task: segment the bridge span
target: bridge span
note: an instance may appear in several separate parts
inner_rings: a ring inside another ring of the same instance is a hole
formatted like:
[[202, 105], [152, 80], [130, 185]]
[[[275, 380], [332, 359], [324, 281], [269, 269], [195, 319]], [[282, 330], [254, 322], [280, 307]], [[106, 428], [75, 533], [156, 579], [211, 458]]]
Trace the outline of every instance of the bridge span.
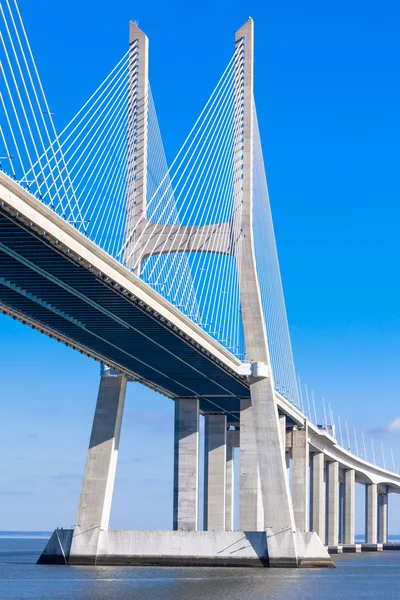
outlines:
[[[196, 405], [194, 418], [203, 413], [217, 428], [220, 421], [226, 465], [225, 485], [221, 486], [220, 498], [214, 491], [215, 500], [225, 507], [220, 516], [224, 521], [224, 530], [234, 530], [232, 483], [227, 479], [233, 476], [233, 448], [240, 445], [241, 418], [240, 405], [250, 401], [249, 385], [250, 365], [240, 361], [146, 284], [3, 173], [0, 174], [1, 287], [0, 285], [1, 311], [113, 368], [106, 376], [121, 382], [120, 372], [129, 381], [137, 380], [177, 401], [177, 405], [184, 403]], [[341, 447], [330, 433], [310, 423], [302, 412], [280, 394], [275, 392], [281, 430], [285, 440], [285, 461], [287, 465], [296, 523], [306, 531], [310, 528], [309, 515], [312, 521], [311, 527], [334, 552], [343, 547], [356, 550], [354, 535], [354, 489], [356, 481], [366, 486], [366, 540], [370, 548], [387, 542], [387, 494], [400, 492], [400, 476], [363, 460]], [[61, 561], [59, 551], [54, 550], [54, 539], [41, 559]], [[192, 466], [195, 478], [198, 462], [197, 447]], [[171, 365], [175, 365], [177, 376], [171, 377]], [[68, 535], [65, 529], [57, 533], [58, 538]], [[194, 530], [197, 518], [195, 513], [191, 518]], [[306, 497], [311, 478], [311, 498]], [[141, 558], [133, 557], [128, 561], [140, 563]], [[158, 561], [155, 557], [148, 557], [143, 561]], [[159, 363], [153, 359], [153, 355], [160, 357]], [[107, 561], [104, 556], [96, 560]]]
[[[18, 9], [15, 15], [7, 2], [10, 21], [5, 30], [5, 87], [2, 105], [6, 126], [1, 132], [9, 175], [0, 170], [0, 311], [97, 360], [103, 367], [75, 526], [72, 530], [56, 529], [42, 555], [40, 563], [199, 565], [302, 567], [333, 567], [329, 552], [360, 550], [355, 541], [355, 483], [365, 484], [366, 550], [388, 548], [388, 495], [400, 492], [400, 476], [359, 458], [338, 444], [333, 432], [309, 421], [300, 402], [285, 308], [253, 92], [254, 31], [252, 18], [235, 32], [234, 55], [175, 161], [167, 168], [148, 80], [148, 38], [134, 23], [130, 23], [128, 53], [104, 83], [78, 114], [71, 128], [50, 136], [40, 101], [35, 110], [28, 89], [38, 98], [28, 61], [37, 80], [39, 76], [31, 54], [25, 54], [21, 38], [27, 40]], [[173, 532], [111, 531], [109, 523], [126, 389], [129, 381], [138, 381], [175, 401], [174, 448]], [[205, 416], [204, 505], [199, 507], [199, 415]], [[235, 448], [240, 448], [239, 525], [235, 528]], [[25, 108], [18, 86], [17, 77], [29, 102]], [[199, 532], [199, 510], [203, 511], [204, 530]], [[49, 107], [40, 83], [43, 107]], [[17, 111], [13, 92], [21, 106]]]

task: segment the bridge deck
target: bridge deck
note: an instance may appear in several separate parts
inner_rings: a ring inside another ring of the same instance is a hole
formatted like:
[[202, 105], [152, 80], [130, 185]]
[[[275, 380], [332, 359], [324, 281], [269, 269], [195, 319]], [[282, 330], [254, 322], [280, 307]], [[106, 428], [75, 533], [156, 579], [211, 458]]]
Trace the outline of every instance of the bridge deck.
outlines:
[[[228, 367], [195, 339], [155, 310], [104, 273], [80, 258], [76, 253], [52, 238], [46, 231], [20, 213], [16, 214], [9, 202], [11, 196], [2, 192], [0, 211], [0, 310], [45, 332], [98, 360], [123, 371], [129, 376], [171, 397], [182, 396], [198, 396], [202, 398], [203, 409], [212, 409], [213, 403], [235, 411], [239, 409], [238, 399], [249, 395], [247, 381]], [[50, 211], [29, 194], [31, 203], [37, 203], [40, 210]], [[73, 228], [64, 223], [67, 230]], [[73, 229], [74, 236], [80, 235]], [[92, 244], [82, 236], [87, 244]]]

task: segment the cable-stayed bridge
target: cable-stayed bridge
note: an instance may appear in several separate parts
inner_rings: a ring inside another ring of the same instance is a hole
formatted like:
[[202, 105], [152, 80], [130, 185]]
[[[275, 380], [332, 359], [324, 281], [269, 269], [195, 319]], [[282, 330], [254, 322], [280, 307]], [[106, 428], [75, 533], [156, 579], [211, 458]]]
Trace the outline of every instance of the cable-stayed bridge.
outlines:
[[[251, 18], [235, 34], [233, 53], [206, 104], [172, 163], [167, 164], [149, 80], [149, 49], [147, 36], [134, 23], [130, 23], [128, 51], [62, 132], [57, 131], [16, 1], [6, 0], [1, 5], [0, 172], [0, 310], [104, 364], [75, 529], [56, 530], [40, 561], [79, 564], [242, 564], [281, 566], [332, 565], [324, 544], [333, 549], [357, 550], [354, 538], [354, 490], [356, 480], [366, 485], [366, 542], [371, 549], [387, 543], [387, 493], [400, 491], [400, 476], [376, 466], [342, 448], [331, 431], [312, 423], [299, 395], [287, 321], [253, 91], [254, 32]], [[175, 400], [174, 532], [115, 532], [108, 529], [126, 387], [134, 379]], [[204, 532], [198, 532], [199, 413], [206, 416], [204, 512]], [[239, 531], [234, 531], [234, 447], [240, 447], [240, 474]]]

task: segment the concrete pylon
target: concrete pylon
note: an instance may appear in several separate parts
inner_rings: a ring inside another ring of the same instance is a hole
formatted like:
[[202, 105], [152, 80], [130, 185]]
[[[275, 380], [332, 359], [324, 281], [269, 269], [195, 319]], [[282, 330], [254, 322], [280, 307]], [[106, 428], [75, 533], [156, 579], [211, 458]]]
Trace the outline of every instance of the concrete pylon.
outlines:
[[134, 22], [130, 22], [129, 27], [128, 97], [128, 133], [127, 156], [127, 193], [126, 216], [124, 260], [129, 270], [136, 266], [135, 273], [140, 275], [140, 264], [136, 265], [139, 258], [134, 250], [136, 242], [143, 232], [146, 216], [147, 171], [148, 129], [148, 93], [149, 89], [148, 74], [148, 65], [149, 43], [147, 37]]
[[69, 564], [95, 564], [101, 532], [108, 529], [115, 478], [117, 459], [127, 381], [125, 376], [106, 373], [101, 378], [85, 470], [82, 485], [77, 515], [72, 540]]
[[[235, 38], [238, 60], [235, 90], [235, 116], [240, 124], [236, 137], [235, 157], [236, 173], [235, 181], [240, 186], [242, 206], [242, 239], [241, 264], [238, 265], [241, 308], [247, 358], [254, 364], [253, 374], [250, 378], [250, 393], [263, 508], [264, 528], [267, 534], [268, 554], [270, 566], [280, 566], [295, 567], [300, 565], [304, 546], [298, 543], [301, 538], [296, 534], [294, 516], [285, 459], [282, 449], [279, 418], [265, 322], [262, 308], [260, 290], [256, 267], [253, 230], [253, 159], [254, 137], [254, 101], [253, 97], [254, 63], [254, 28], [253, 21], [250, 17], [243, 26], [235, 32]], [[316, 565], [320, 555], [322, 563], [330, 560], [322, 544], [317, 544], [315, 553]], [[241, 453], [245, 441], [241, 435]]]

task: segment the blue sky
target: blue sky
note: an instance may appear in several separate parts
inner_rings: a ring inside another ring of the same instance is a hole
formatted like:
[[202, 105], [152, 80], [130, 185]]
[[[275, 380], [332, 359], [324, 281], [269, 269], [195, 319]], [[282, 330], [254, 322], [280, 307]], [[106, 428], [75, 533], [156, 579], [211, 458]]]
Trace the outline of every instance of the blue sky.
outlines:
[[[400, 427], [390, 426], [399, 415], [400, 361], [399, 196], [398, 164], [400, 159], [399, 4], [393, 1], [323, 3], [307, 0], [301, 2], [222, 1], [218, 3], [154, 2], [71, 0], [67, 3], [20, 0], [20, 6], [57, 125], [63, 127], [126, 51], [128, 18], [137, 19], [150, 38], [150, 77], [167, 155], [172, 160], [233, 52], [233, 31], [250, 15], [254, 18], [256, 39], [255, 92], [287, 307], [297, 370], [319, 398], [322, 394], [344, 421], [374, 435], [377, 449], [383, 439], [388, 463], [391, 445], [400, 465]], [[0, 529], [46, 529], [73, 524], [99, 378], [98, 364], [3, 316], [0, 320], [0, 360], [2, 412], [0, 443]], [[170, 527], [172, 508], [172, 402], [133, 383], [128, 392], [111, 526], [135, 528]], [[390, 497], [392, 529], [400, 531], [400, 498]], [[357, 529], [362, 530], [361, 489], [357, 504]]]

